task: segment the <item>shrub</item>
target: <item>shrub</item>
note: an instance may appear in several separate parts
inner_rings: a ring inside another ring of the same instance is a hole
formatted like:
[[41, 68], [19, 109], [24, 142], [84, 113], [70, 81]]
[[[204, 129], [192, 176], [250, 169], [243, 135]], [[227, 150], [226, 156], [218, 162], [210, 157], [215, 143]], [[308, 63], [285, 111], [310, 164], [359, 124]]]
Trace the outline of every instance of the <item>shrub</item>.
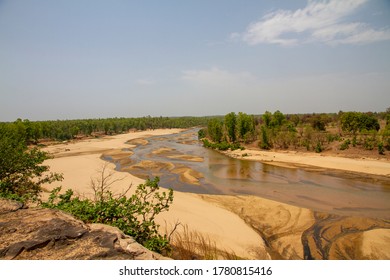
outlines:
[[204, 129], [200, 129], [198, 132], [198, 139], [200, 140], [206, 137], [206, 131]]
[[381, 143], [378, 143], [378, 152], [380, 155], [384, 155], [384, 153], [385, 151], [383, 142], [379, 142]]
[[0, 196], [18, 200], [23, 202], [32, 201], [36, 201], [41, 190], [41, 185], [62, 179], [62, 175], [55, 173], [48, 173], [50, 167], [42, 164], [45, 160], [49, 158], [48, 154], [36, 148], [28, 148], [26, 144], [26, 139], [22, 137], [19, 137], [15, 131], [0, 131]]
[[107, 188], [111, 174], [105, 176], [103, 168], [102, 178], [105, 178], [98, 184], [98, 188], [94, 188], [95, 194], [93, 200], [86, 198], [83, 199], [74, 195], [73, 191], [69, 189], [64, 194], [60, 194], [61, 187], [54, 189], [51, 193], [48, 201], [42, 204], [43, 207], [59, 209], [70, 213], [79, 219], [87, 223], [101, 223], [117, 227], [126, 234], [134, 237], [136, 241], [151, 250], [161, 253], [168, 251], [170, 248], [168, 239], [166, 235], [163, 236], [158, 233], [159, 226], [155, 223], [155, 216], [164, 211], [168, 211], [170, 205], [173, 201], [173, 190], [171, 189], [167, 192], [158, 192], [159, 188], [159, 178], [149, 179], [143, 184], [138, 185], [133, 195], [126, 197], [126, 192], [119, 195], [115, 195]]
[[261, 140], [259, 144], [259, 146], [261, 149], [265, 149], [267, 150], [271, 148], [271, 144], [270, 144], [267, 130], [264, 125], [263, 127], [262, 125], [261, 130]]
[[323, 150], [323, 146], [322, 148], [321, 142], [317, 142], [317, 144], [315, 148], [315, 152], [317, 153], [321, 153]]
[[363, 145], [364, 149], [369, 150], [373, 150], [375, 146], [375, 139], [372, 137], [368, 137], [364, 139]]
[[344, 150], [349, 149], [349, 145], [351, 144], [351, 141], [348, 139], [346, 140], [341, 144], [340, 149], [340, 150]]

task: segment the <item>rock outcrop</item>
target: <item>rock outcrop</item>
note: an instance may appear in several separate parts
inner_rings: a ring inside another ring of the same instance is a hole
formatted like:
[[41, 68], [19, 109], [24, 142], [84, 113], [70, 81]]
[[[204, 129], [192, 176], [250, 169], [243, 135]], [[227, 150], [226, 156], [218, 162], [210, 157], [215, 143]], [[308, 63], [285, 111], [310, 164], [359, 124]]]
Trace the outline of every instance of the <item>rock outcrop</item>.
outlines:
[[125, 259], [144, 260], [151, 260], [168, 259], [158, 254], [150, 251], [139, 244], [131, 237], [124, 234], [118, 229], [110, 226], [99, 224], [86, 224], [61, 211], [52, 209], [30, 208], [24, 209], [22, 204], [7, 200], [0, 199], [0, 259], [57, 260], [93, 260], [110, 259], [121, 260]]

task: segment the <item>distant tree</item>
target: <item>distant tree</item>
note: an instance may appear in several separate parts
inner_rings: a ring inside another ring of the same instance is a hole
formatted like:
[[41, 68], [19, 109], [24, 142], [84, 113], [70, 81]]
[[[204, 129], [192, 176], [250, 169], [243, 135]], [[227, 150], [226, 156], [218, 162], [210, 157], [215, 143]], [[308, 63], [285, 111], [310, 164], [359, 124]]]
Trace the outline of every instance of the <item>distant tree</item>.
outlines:
[[206, 133], [204, 129], [200, 129], [198, 132], [198, 139], [200, 140], [206, 137]]
[[236, 115], [234, 112], [230, 112], [232, 113], [227, 114], [224, 119], [225, 120], [224, 124], [225, 122], [226, 131], [230, 142], [236, 142], [236, 135], [237, 119]]
[[237, 128], [238, 134], [240, 139], [246, 142], [250, 140], [254, 134], [255, 127], [254, 126], [254, 119], [253, 117], [241, 112], [238, 113], [237, 122]]
[[318, 131], [325, 131], [326, 129], [326, 122], [325, 118], [320, 115], [317, 114], [313, 116], [311, 120], [311, 124], [313, 128], [314, 129]]
[[346, 112], [341, 114], [340, 118], [340, 122], [342, 130], [346, 132], [351, 132], [355, 134], [360, 131], [367, 130], [367, 131], [374, 130], [378, 131], [380, 127], [378, 119], [373, 115], [366, 114], [358, 112]]
[[284, 123], [286, 120], [286, 118], [283, 113], [278, 110], [276, 111], [275, 111], [272, 117], [271, 126], [271, 127], [276, 128], [281, 127]]
[[268, 128], [269, 128], [272, 120], [272, 113], [268, 111], [267, 111], [262, 115], [262, 119], [264, 123], [264, 125]]
[[269, 141], [269, 139], [267, 129], [265, 126], [261, 126], [261, 141], [259, 143], [260, 148], [263, 149], [270, 149], [271, 145]]
[[223, 134], [222, 129], [222, 123], [220, 120], [216, 119], [211, 119], [208, 124], [208, 134], [210, 138], [213, 142], [220, 143], [222, 139]]

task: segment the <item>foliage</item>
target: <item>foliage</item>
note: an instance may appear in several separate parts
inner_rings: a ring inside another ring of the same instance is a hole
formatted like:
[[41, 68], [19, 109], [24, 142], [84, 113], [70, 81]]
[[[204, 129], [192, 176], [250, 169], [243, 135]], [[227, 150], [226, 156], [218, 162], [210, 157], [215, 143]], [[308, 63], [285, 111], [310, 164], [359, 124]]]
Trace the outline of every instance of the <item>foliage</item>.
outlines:
[[213, 149], [218, 150], [225, 151], [229, 149], [234, 150], [240, 149], [242, 150], [245, 148], [239, 145], [241, 144], [237, 143], [229, 143], [225, 141], [218, 143], [213, 143], [206, 139], [203, 139], [203, 145], [204, 147]]
[[312, 118], [311, 122], [312, 128], [318, 131], [325, 131], [326, 129], [326, 122], [325, 118], [321, 115], [316, 115]]
[[385, 153], [384, 145], [383, 142], [379, 142], [381, 143], [378, 143], [378, 152], [380, 155], [384, 155]]
[[364, 149], [369, 150], [373, 150], [376, 145], [376, 140], [374, 136], [369, 136], [364, 139], [363, 145]]
[[347, 132], [351, 132], [355, 134], [356, 132], [360, 132], [364, 130], [368, 131], [373, 130], [378, 131], [380, 127], [378, 119], [373, 115], [371, 114], [367, 114], [359, 112], [346, 112], [341, 114], [340, 121], [341, 127], [343, 131]]
[[68, 140], [72, 139], [79, 135], [90, 136], [104, 134], [108, 135], [126, 132], [132, 129], [141, 130], [163, 128], [188, 128], [196, 126], [206, 125], [209, 120], [216, 117], [154, 117], [149, 116], [140, 118], [118, 118], [96, 119], [67, 120], [45, 121], [32, 121], [19, 119], [14, 122], [8, 122], [0, 123], [0, 126], [7, 130], [17, 131], [28, 143], [37, 143], [38, 139]]
[[237, 118], [235, 113], [233, 111], [225, 116], [224, 121], [228, 137], [230, 142], [236, 142], [236, 134]]
[[27, 201], [36, 201], [41, 190], [41, 185], [62, 179], [62, 175], [55, 173], [48, 173], [49, 167], [41, 164], [49, 158], [48, 154], [36, 148], [29, 149], [26, 143], [26, 134], [25, 130], [18, 130], [18, 125], [16, 125], [14, 130], [5, 130], [0, 127], [0, 194], [1, 196], [15, 199], [26, 202]]
[[340, 150], [344, 150], [349, 149], [349, 144], [350, 146], [351, 142], [349, 139], [347, 139], [341, 144], [340, 149]]
[[253, 140], [255, 129], [255, 125], [253, 116], [250, 116], [244, 113], [240, 112], [238, 113], [237, 122], [237, 127], [236, 129], [238, 134], [238, 138], [243, 141], [246, 142]]
[[218, 143], [220, 143], [222, 139], [223, 134], [222, 129], [222, 122], [216, 119], [213, 119], [208, 122], [208, 129], [207, 127], [208, 134], [212, 141]]
[[272, 119], [270, 125], [272, 127], [276, 128], [280, 127], [285, 123], [286, 119], [286, 118], [283, 113], [278, 110], [276, 111], [275, 111], [272, 117]]
[[266, 111], [262, 116], [263, 124], [264, 122], [265, 127], [270, 128], [271, 126], [272, 117], [272, 113], [268, 111]]
[[271, 112], [267, 111], [262, 115], [262, 119], [264, 124], [267, 128], [280, 128], [286, 121], [286, 117], [283, 113], [278, 110], [272, 114]]
[[324, 150], [323, 149], [321, 142], [317, 142], [317, 145], [315, 147], [315, 151], [316, 153], [320, 153]]
[[261, 129], [261, 142], [260, 140], [259, 145], [261, 149], [265, 149], [267, 150], [271, 148], [271, 147], [268, 136], [267, 128], [264, 126], [262, 126]]
[[60, 194], [61, 188], [55, 188], [51, 193], [48, 201], [42, 204], [43, 207], [59, 209], [70, 213], [79, 219], [87, 223], [101, 223], [117, 227], [126, 234], [134, 237], [136, 241], [151, 250], [161, 253], [170, 249], [168, 238], [159, 234], [158, 230], [159, 226], [155, 223], [155, 217], [160, 213], [168, 210], [173, 201], [173, 190], [171, 189], [167, 192], [159, 192], [159, 178], [157, 177], [152, 180], [149, 179], [143, 184], [138, 185], [133, 195], [126, 197], [126, 192], [119, 195], [114, 195], [108, 187], [108, 180], [110, 175], [105, 175], [103, 170], [102, 178], [105, 178], [105, 182], [98, 183], [93, 200], [86, 198], [83, 199], [74, 195], [73, 191], [69, 189], [64, 194]]
[[204, 129], [200, 129], [198, 132], [198, 139], [200, 140], [206, 137], [206, 131]]

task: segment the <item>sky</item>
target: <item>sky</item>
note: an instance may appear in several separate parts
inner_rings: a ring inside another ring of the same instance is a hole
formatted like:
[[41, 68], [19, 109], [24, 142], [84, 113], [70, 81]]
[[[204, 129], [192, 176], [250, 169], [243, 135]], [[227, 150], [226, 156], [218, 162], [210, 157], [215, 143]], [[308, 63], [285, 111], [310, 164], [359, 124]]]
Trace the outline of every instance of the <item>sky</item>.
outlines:
[[146, 0], [142, 1], [126, 0], [103, 1], [99, 0], [0, 0], [0, 121], [13, 121], [17, 119], [44, 120], [119, 117], [164, 116], [193, 116], [222, 115], [232, 112], [245, 112], [249, 114], [262, 114], [267, 110], [272, 112], [279, 110], [285, 113], [300, 113], [354, 111], [385, 111], [390, 105], [390, 0], [275, 0], [269, 1], [247, 0]]

